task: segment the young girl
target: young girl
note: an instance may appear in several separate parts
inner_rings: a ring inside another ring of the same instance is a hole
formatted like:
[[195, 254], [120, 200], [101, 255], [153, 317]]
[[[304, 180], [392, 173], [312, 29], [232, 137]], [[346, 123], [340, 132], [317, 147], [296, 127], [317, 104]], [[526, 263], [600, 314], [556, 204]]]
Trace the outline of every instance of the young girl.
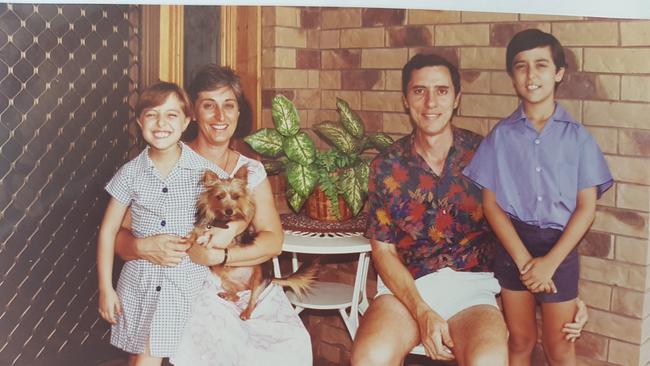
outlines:
[[131, 209], [132, 229], [135, 237], [145, 237], [160, 234], [187, 235], [193, 228], [196, 199], [201, 190], [200, 177], [205, 168], [216, 169], [208, 162], [178, 140], [190, 121], [191, 104], [185, 91], [175, 84], [160, 81], [143, 91], [136, 105], [137, 122], [148, 145], [140, 155], [123, 166], [105, 187], [111, 196], [98, 236], [98, 250], [99, 314], [112, 325], [111, 344], [132, 354], [128, 365], [160, 365], [163, 357], [170, 357], [176, 350], [189, 314], [191, 302], [201, 287], [208, 273], [207, 267], [194, 264], [186, 255], [176, 267], [166, 267], [157, 265], [145, 260], [128, 260], [123, 267], [116, 290], [112, 286], [112, 273], [115, 239], [128, 208]]
[[613, 180], [600, 149], [586, 129], [568, 114], [554, 99], [555, 88], [562, 81], [566, 66], [562, 45], [553, 36], [536, 29], [529, 29], [516, 34], [507, 46], [506, 66], [514, 87], [521, 100], [521, 105], [512, 115], [500, 121], [482, 142], [472, 161], [464, 173], [483, 188], [483, 205], [485, 215], [503, 245], [498, 247], [494, 271], [502, 289], [502, 303], [509, 332], [509, 364], [514, 365], [530, 365], [532, 352], [537, 340], [535, 313], [536, 303], [541, 303], [542, 317], [542, 343], [550, 365], [576, 365], [574, 343], [567, 341], [562, 332], [563, 324], [572, 321], [576, 310], [575, 300], [578, 294], [579, 263], [576, 246], [593, 221], [597, 198], [612, 185]]

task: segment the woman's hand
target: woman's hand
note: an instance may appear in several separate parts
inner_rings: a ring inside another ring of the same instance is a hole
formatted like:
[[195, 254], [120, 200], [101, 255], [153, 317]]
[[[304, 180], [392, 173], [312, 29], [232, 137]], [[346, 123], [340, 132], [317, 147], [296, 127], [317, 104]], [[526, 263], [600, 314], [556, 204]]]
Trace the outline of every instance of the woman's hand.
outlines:
[[183, 238], [177, 236], [165, 234], [161, 234], [143, 238], [136, 239], [136, 249], [138, 258], [146, 260], [154, 264], [171, 267], [178, 265], [186, 254], [187, 250], [190, 248], [190, 244]]
[[522, 282], [531, 292], [536, 293], [541, 292], [554, 293], [558, 292], [552, 279], [557, 266], [553, 264], [545, 256], [532, 258], [522, 268], [520, 272], [520, 278]]
[[117, 316], [121, 315], [122, 311], [121, 304], [118, 296], [116, 291], [112, 288], [99, 292], [99, 304], [98, 311], [101, 317], [105, 320], [111, 324], [116, 324], [117, 320]]
[[235, 237], [238, 233], [238, 227], [235, 223], [231, 222], [224, 227], [213, 227], [204, 231], [202, 235], [197, 238], [197, 243], [208, 248], [214, 248], [223, 249], [227, 247], [231, 244]]
[[210, 248], [206, 246], [200, 245], [193, 245], [188, 251], [187, 253], [192, 261], [197, 264], [207, 266], [218, 265], [223, 263], [224, 258], [225, 254], [223, 249], [214, 248]]
[[427, 356], [435, 360], [443, 360], [447, 361], [455, 358], [451, 350], [454, 344], [449, 332], [448, 323], [430, 308], [416, 317], [420, 334], [421, 341], [425, 349]]

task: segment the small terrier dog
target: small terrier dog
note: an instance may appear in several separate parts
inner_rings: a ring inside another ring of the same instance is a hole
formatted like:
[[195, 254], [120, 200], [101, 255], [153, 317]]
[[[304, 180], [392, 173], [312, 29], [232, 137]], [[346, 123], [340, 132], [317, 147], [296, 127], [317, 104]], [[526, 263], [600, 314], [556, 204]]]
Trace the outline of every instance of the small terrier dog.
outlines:
[[[227, 247], [244, 246], [252, 244], [255, 238], [255, 233], [250, 224], [255, 212], [255, 206], [247, 187], [248, 177], [248, 167], [244, 165], [238, 169], [233, 178], [222, 179], [214, 172], [206, 170], [201, 181], [205, 189], [200, 195], [197, 204], [195, 227], [189, 238], [190, 243], [202, 245], [206, 243], [200, 242], [201, 236], [205, 230], [214, 227], [227, 227], [228, 222], [236, 220], [243, 220], [249, 224], [248, 228], [236, 237]], [[272, 276], [271, 260], [261, 264], [250, 266], [238, 266], [214, 265], [210, 267], [212, 272], [218, 275], [222, 281], [222, 286], [225, 291], [217, 294], [222, 298], [235, 302], [239, 300], [238, 291], [251, 290], [250, 299], [247, 306], [240, 315], [241, 320], [249, 319], [263, 290], [271, 283], [291, 288], [294, 293], [301, 297], [310, 289], [317, 276], [318, 262], [314, 261], [308, 266], [302, 266], [293, 274], [284, 278], [276, 278]]]

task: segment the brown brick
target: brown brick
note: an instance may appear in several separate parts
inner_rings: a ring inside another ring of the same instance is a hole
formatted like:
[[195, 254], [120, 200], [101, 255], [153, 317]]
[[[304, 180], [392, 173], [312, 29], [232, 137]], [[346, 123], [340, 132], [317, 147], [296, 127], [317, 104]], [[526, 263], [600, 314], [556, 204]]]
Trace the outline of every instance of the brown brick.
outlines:
[[609, 167], [615, 180], [618, 181], [648, 185], [650, 185], [650, 176], [648, 173], [650, 170], [650, 160], [641, 158], [633, 157], [615, 156], [605, 155]]
[[403, 112], [401, 113], [383, 113], [383, 131], [390, 134], [408, 134], [412, 132], [412, 126], [409, 115]]
[[619, 365], [647, 365], [644, 361], [642, 364], [640, 360], [641, 350], [639, 344], [633, 344], [616, 340], [610, 340], [609, 353], [608, 361], [614, 364]]
[[510, 41], [515, 34], [523, 30], [532, 28], [539, 29], [546, 32], [550, 32], [550, 23], [496, 23], [491, 25], [490, 38], [490, 45], [495, 46], [505, 47]]
[[650, 253], [649, 246], [650, 242], [646, 239], [641, 239], [619, 236], [616, 239], [615, 259], [619, 261], [645, 265], [650, 264]]
[[370, 8], [366, 8], [362, 10], [362, 27], [370, 27], [379, 25], [388, 26], [400, 25], [404, 24], [406, 12], [406, 10], [402, 9], [390, 9]]
[[565, 54], [565, 59], [567, 66], [567, 70], [571, 72], [583, 71], [583, 49], [579, 48], [563, 47]]
[[384, 28], [378, 27], [372, 28], [363, 28], [347, 29], [341, 30], [340, 37], [340, 48], [363, 48], [384, 47], [384, 39], [385, 33]]
[[564, 79], [557, 90], [556, 94], [556, 98], [584, 99], [619, 99], [619, 87], [620, 81], [618, 76], [606, 75], [601, 75], [593, 73], [569, 72], [565, 74]]
[[488, 94], [490, 91], [490, 73], [473, 70], [461, 70], [461, 89], [463, 93], [483, 93]]
[[621, 95], [621, 99], [624, 100], [633, 101], [650, 102], [650, 76], [643, 76], [623, 75], [622, 78]]
[[320, 75], [321, 71], [319, 70], [308, 70], [308, 88], [320, 88]]
[[299, 89], [296, 90], [294, 103], [297, 108], [312, 109], [316, 109], [320, 108], [321, 97], [320, 96], [320, 89]]
[[639, 116], [650, 116], [650, 104], [635, 103], [617, 102], [593, 101], [584, 101], [584, 115], [583, 123], [591, 125], [614, 127], [631, 128], [648, 129], [647, 120]]
[[642, 291], [645, 291], [646, 277], [646, 271], [645, 266], [642, 266], [593, 257], [582, 256], [580, 259], [580, 267], [581, 279], [597, 282], [604, 284]]
[[621, 46], [650, 46], [650, 20], [629, 21], [625, 20], [620, 22], [621, 38]]
[[512, 80], [508, 74], [504, 71], [490, 71], [491, 78], [490, 83], [490, 92], [495, 94], [510, 95], [516, 95], [516, 92], [513, 87]]
[[642, 185], [637, 185], [627, 184], [619, 182], [617, 186], [617, 207], [649, 212], [650, 210], [650, 187]]
[[648, 61], [650, 58], [650, 48], [584, 48], [584, 70], [588, 71], [614, 73], [648, 73]]
[[408, 47], [429, 46], [433, 45], [433, 27], [425, 26], [410, 26], [406, 27], [393, 27], [388, 30], [388, 47]]
[[300, 17], [300, 10], [294, 7], [286, 7], [276, 6], [275, 9], [275, 25], [291, 27], [299, 27], [300, 25], [299, 21]]
[[305, 48], [307, 45], [307, 35], [306, 30], [299, 29], [295, 28], [279, 27], [275, 27], [274, 32], [274, 41], [273, 45], [283, 47]]
[[582, 121], [582, 104], [583, 104], [582, 100], [568, 99], [557, 99], [557, 101], [574, 119], [578, 121]]
[[361, 59], [361, 67], [370, 69], [375, 68], [386, 69], [384, 68], [401, 69], [407, 61], [408, 50], [404, 48], [383, 48], [381, 49], [363, 49]]
[[268, 68], [272, 68], [276, 67], [283, 68], [296, 68], [296, 49], [292, 48], [283, 48], [277, 47], [275, 48], [263, 48], [262, 53], [262, 63], [263, 67]]
[[591, 231], [590, 231], [585, 234], [578, 247], [579, 252], [581, 255], [604, 258], [611, 258], [613, 255], [613, 236], [609, 234]]
[[305, 49], [296, 49], [296, 67], [300, 69], [316, 69], [320, 68], [320, 55], [321, 55], [319, 50]]
[[383, 89], [384, 80], [383, 79], [383, 72], [379, 70], [343, 70], [341, 73], [341, 84], [343, 89], [350, 90], [360, 90]]
[[361, 91], [362, 103], [362, 109], [370, 111], [397, 112], [403, 111], [404, 107], [402, 101], [402, 94], [399, 92], [375, 91]]
[[322, 30], [320, 33], [320, 45], [321, 49], [335, 48], [339, 48], [340, 42], [340, 30]]
[[462, 47], [460, 53], [460, 67], [464, 69], [482, 69], [503, 70], [505, 67], [505, 48], [499, 47]]
[[648, 315], [643, 313], [644, 293], [636, 291], [614, 287], [612, 294], [612, 305], [611, 310], [615, 313], [641, 319]]
[[355, 8], [336, 8], [334, 9], [324, 9], [322, 12], [322, 17], [321, 22], [322, 29], [345, 28], [357, 28], [361, 26], [361, 9]]
[[317, 8], [311, 8], [302, 8], [300, 11], [300, 24], [302, 28], [309, 29], [314, 29], [320, 27], [320, 19], [321, 9]]
[[437, 25], [435, 31], [435, 46], [475, 46], [490, 45], [490, 29], [488, 24], [458, 24], [456, 25]]
[[465, 117], [459, 116], [455, 116], [452, 121], [454, 126], [455, 126], [469, 130], [484, 136], [489, 132], [488, 119], [478, 118]]
[[485, 117], [489, 117], [502, 118], [511, 114], [517, 106], [518, 102], [516, 97], [492, 95], [478, 95], [466, 94], [461, 98], [460, 107], [460, 111], [462, 116]]
[[618, 43], [618, 24], [614, 22], [596, 21], [598, 22], [562, 22], [553, 24], [552, 34], [561, 40], [562, 45], [571, 46], [616, 46]]
[[457, 67], [460, 67], [459, 63], [459, 59], [458, 48], [454, 47], [421, 47], [413, 49], [409, 52], [409, 58], [413, 57], [416, 54], [422, 53], [425, 54], [436, 54], [444, 58], [451, 63]]
[[408, 9], [408, 24], [414, 25], [421, 24], [437, 24], [460, 23], [461, 12], [457, 11], [424, 10]]
[[617, 154], [618, 138], [618, 129], [612, 128], [595, 127], [591, 126], [587, 126], [587, 128], [596, 141], [602, 152], [606, 154]]
[[385, 89], [388, 90], [396, 90], [400, 91], [402, 90], [402, 86], [401, 71], [395, 70], [389, 70], [385, 71]]
[[383, 121], [383, 117], [381, 112], [358, 111], [357, 113], [363, 122], [365, 126], [365, 130], [368, 132], [377, 132], [382, 131]]
[[461, 15], [461, 19], [463, 23], [476, 22], [500, 22], [517, 21], [517, 14], [500, 13], [490, 12], [471, 12], [463, 11]]
[[328, 50], [322, 51], [321, 56], [322, 69], [351, 69], [358, 68], [361, 64], [361, 50], [349, 50], [345, 49], [343, 50]]
[[597, 207], [601, 206], [608, 207], [616, 207], [616, 188], [617, 184], [615, 181], [614, 183], [610, 189], [609, 189], [598, 199], [597, 203]]
[[274, 69], [275, 87], [278, 88], [308, 88], [309, 84], [309, 78], [307, 70], [290, 69]]
[[[336, 97], [341, 98], [345, 100], [353, 110], [361, 110], [361, 95], [359, 91], [333, 90], [323, 90], [321, 94], [322, 99], [321, 104], [321, 108], [325, 109], [329, 109], [336, 110]], [[335, 113], [333, 116], [336, 117]]]
[[271, 26], [275, 25], [275, 11], [274, 7], [262, 7], [262, 25], [263, 27], [267, 26]]
[[[583, 332], [579, 340], [575, 345], [577, 355], [603, 361], [605, 361], [607, 357], [607, 349], [609, 340], [607, 338], [586, 332]], [[596, 366], [592, 363], [582, 364], [578, 361], [578, 365], [583, 366]]]
[[552, 15], [540, 14], [519, 14], [520, 21], [555, 21], [576, 20], [580, 20], [584, 17], [576, 16]]
[[650, 157], [650, 130], [621, 129], [619, 132], [619, 153], [626, 155], [633, 155]]
[[272, 104], [272, 99], [277, 95], [285, 95], [288, 99], [293, 101], [295, 94], [294, 90], [280, 89], [266, 89], [262, 91], [262, 108], [271, 108]]
[[341, 71], [336, 70], [328, 71], [320, 71], [320, 87], [323, 89], [341, 89]]
[[306, 30], [307, 38], [306, 48], [316, 49], [320, 49], [320, 43], [321, 33], [320, 29], [308, 29]]
[[585, 325], [585, 330], [598, 333], [609, 337], [629, 342], [638, 343], [641, 338], [641, 320], [631, 318], [595, 309], [590, 309], [589, 314], [589, 322]]
[[612, 289], [611, 286], [594, 282], [585, 280], [579, 280], [579, 291], [580, 297], [588, 306], [604, 310], [610, 310], [610, 305]]
[[608, 208], [602, 207], [597, 210], [593, 226], [594, 231], [595, 230], [605, 231], [617, 234], [648, 238], [648, 214], [627, 210]]

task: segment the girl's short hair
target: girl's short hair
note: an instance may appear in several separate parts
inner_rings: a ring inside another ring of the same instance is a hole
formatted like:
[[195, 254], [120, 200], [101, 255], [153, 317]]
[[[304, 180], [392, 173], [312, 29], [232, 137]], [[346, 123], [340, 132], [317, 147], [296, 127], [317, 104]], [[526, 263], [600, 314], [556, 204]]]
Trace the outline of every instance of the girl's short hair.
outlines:
[[184, 89], [174, 83], [159, 81], [145, 88], [140, 95], [136, 104], [135, 111], [136, 117], [139, 118], [142, 112], [147, 109], [162, 105], [169, 96], [173, 94], [177, 97], [181, 104], [181, 108], [185, 115], [191, 117], [192, 115], [192, 105], [188, 96]]
[[[225, 87], [230, 87], [234, 94], [237, 100], [240, 112], [237, 128], [234, 133], [234, 137], [243, 137], [250, 133], [252, 126], [252, 113], [250, 105], [244, 95], [242, 89], [239, 76], [229, 67], [224, 67], [214, 64], [207, 64], [197, 70], [187, 88], [189, 96], [193, 103], [197, 101], [199, 92], [213, 91]], [[194, 128], [191, 125], [185, 137], [191, 140], [195, 134]]]
[[538, 29], [526, 29], [515, 34], [508, 44], [506, 52], [506, 68], [509, 75], [512, 75], [514, 59], [518, 53], [540, 47], [550, 47], [552, 58], [557, 69], [563, 68], [567, 69], [567, 65], [563, 48], [559, 41], [551, 34], [542, 31]]

